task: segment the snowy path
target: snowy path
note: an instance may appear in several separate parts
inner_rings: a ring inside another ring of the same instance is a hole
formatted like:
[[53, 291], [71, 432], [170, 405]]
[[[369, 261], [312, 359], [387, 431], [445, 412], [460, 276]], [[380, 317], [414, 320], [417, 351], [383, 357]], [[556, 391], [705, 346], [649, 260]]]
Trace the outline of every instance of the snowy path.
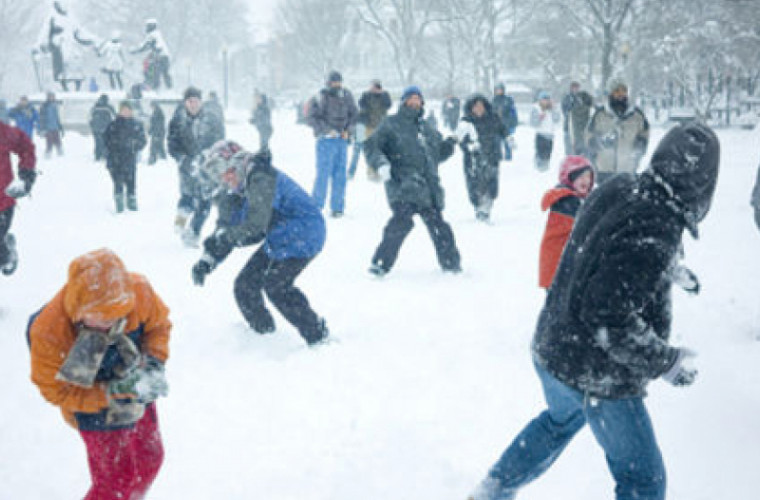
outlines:
[[[532, 172], [532, 135], [522, 126], [516, 161], [502, 169], [501, 191], [491, 227], [476, 223], [465, 194], [459, 155], [441, 167], [447, 198], [445, 216], [452, 224], [464, 260], [462, 276], [443, 275], [437, 267], [432, 246], [422, 223], [412, 232], [391, 275], [379, 282], [365, 272], [389, 213], [381, 187], [365, 180], [363, 165], [349, 188], [346, 218], [328, 221], [328, 246], [300, 279], [300, 284], [339, 342], [310, 351], [279, 315], [276, 335], [261, 337], [247, 330], [233, 302], [232, 280], [253, 250], [237, 250], [199, 289], [191, 285], [190, 268], [200, 252], [183, 248], [171, 227], [177, 195], [175, 166], [169, 162], [139, 167], [139, 212], [114, 216], [105, 167], [92, 163], [90, 137], [66, 135], [67, 157], [39, 162], [42, 173], [31, 200], [22, 201], [14, 222], [21, 259], [19, 269], [0, 289], [0, 366], [4, 402], [0, 417], [0, 499], [69, 499], [82, 497], [89, 481], [83, 443], [29, 382], [29, 357], [24, 334], [27, 317], [52, 297], [64, 282], [68, 261], [86, 251], [106, 245], [121, 255], [130, 269], [146, 274], [172, 310], [174, 328], [168, 372], [172, 394], [158, 405], [166, 451], [166, 462], [150, 494], [150, 499], [395, 500], [462, 500], [520, 428], [543, 407], [539, 386], [530, 364], [528, 346], [543, 294], [536, 286], [537, 251], [546, 216], [538, 210], [541, 194], [555, 182], [559, 148], [550, 174]], [[760, 462], [760, 341], [760, 302], [758, 298], [760, 236], [754, 226], [748, 200], [758, 162], [759, 131], [722, 131], [723, 163], [717, 197], [698, 242], [686, 239], [687, 263], [700, 275], [704, 292], [696, 299], [675, 291], [675, 342], [687, 344], [699, 351], [700, 380], [690, 389], [676, 389], [654, 382], [648, 402], [669, 472], [670, 500], [756, 499], [757, 467]], [[585, 429], [547, 475], [525, 490], [521, 498], [577, 500], [612, 498], [612, 486], [601, 451]], [[292, 124], [292, 113], [275, 115], [274, 163], [308, 188], [312, 187], [314, 142], [308, 129]], [[250, 147], [257, 143], [254, 131], [242, 121], [229, 126], [230, 136]]]

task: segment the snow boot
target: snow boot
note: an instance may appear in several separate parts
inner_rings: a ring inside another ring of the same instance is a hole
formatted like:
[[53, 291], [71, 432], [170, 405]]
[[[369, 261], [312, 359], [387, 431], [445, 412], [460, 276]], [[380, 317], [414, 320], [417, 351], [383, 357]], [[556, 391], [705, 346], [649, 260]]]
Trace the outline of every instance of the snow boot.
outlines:
[[8, 233], [5, 237], [5, 243], [8, 249], [8, 257], [7, 262], [2, 265], [1, 270], [4, 275], [8, 276], [14, 273], [17, 268], [18, 262], [18, 252], [17, 254], [15, 235]]
[[127, 209], [131, 211], [137, 211], [137, 202], [136, 197], [135, 195], [131, 195], [127, 197]]
[[318, 318], [318, 321], [316, 327], [313, 332], [301, 332], [301, 334], [306, 341], [310, 348], [322, 344], [327, 343], [329, 338], [329, 330], [327, 327], [325, 318]]
[[264, 309], [262, 311], [256, 314], [251, 323], [251, 328], [255, 331], [260, 334], [267, 334], [275, 332], [275, 324], [273, 318], [268, 310]]
[[386, 275], [389, 271], [378, 264], [372, 264], [370, 268], [369, 267], [369, 272], [373, 275], [379, 278], [381, 278]]
[[124, 211], [125, 207], [124, 199], [123, 195], [119, 194], [115, 194], [114, 197], [115, 207], [116, 213], [121, 213]]
[[179, 209], [175, 217], [174, 224], [174, 229], [177, 234], [182, 234], [186, 226], [189, 219], [190, 215], [186, 210]]

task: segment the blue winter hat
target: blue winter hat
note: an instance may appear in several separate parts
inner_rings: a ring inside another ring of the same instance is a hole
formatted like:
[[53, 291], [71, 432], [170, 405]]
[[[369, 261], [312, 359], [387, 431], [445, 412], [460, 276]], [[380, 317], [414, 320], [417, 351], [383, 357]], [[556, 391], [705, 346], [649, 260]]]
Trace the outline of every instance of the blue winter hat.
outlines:
[[416, 95], [420, 97], [420, 99], [425, 100], [419, 87], [415, 85], [413, 85], [405, 88], [402, 94], [401, 99], [401, 103], [405, 103], [407, 99], [413, 95]]
[[551, 96], [549, 92], [547, 91], [540, 91], [538, 95], [538, 100], [547, 99], [551, 99]]

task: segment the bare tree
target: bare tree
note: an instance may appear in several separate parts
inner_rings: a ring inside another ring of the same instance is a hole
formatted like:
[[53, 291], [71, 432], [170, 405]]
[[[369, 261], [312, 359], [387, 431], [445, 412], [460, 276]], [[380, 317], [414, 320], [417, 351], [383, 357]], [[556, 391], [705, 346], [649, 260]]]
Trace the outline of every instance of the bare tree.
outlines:
[[436, 24], [449, 18], [442, 6], [440, 0], [356, 0], [355, 9], [360, 19], [375, 30], [386, 42], [394, 55], [394, 63], [398, 78], [402, 86], [414, 82], [416, 74], [424, 58], [424, 50], [426, 38]]

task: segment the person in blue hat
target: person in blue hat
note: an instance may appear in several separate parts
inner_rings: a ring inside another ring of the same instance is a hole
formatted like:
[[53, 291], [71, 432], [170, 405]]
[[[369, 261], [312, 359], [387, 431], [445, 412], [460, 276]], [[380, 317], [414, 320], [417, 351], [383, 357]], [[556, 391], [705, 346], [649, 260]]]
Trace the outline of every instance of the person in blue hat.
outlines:
[[443, 219], [444, 193], [438, 173], [438, 165], [452, 155], [457, 141], [453, 136], [446, 139], [424, 119], [424, 98], [418, 86], [410, 86], [404, 90], [397, 113], [385, 119], [374, 134], [365, 143], [365, 154], [368, 163], [384, 182], [388, 202], [393, 214], [385, 227], [382, 240], [373, 257], [369, 272], [379, 277], [388, 273], [396, 261], [401, 245], [414, 226], [413, 215], [419, 215], [427, 227], [434, 244], [439, 264], [445, 272], [461, 273], [461, 260], [452, 229]]

